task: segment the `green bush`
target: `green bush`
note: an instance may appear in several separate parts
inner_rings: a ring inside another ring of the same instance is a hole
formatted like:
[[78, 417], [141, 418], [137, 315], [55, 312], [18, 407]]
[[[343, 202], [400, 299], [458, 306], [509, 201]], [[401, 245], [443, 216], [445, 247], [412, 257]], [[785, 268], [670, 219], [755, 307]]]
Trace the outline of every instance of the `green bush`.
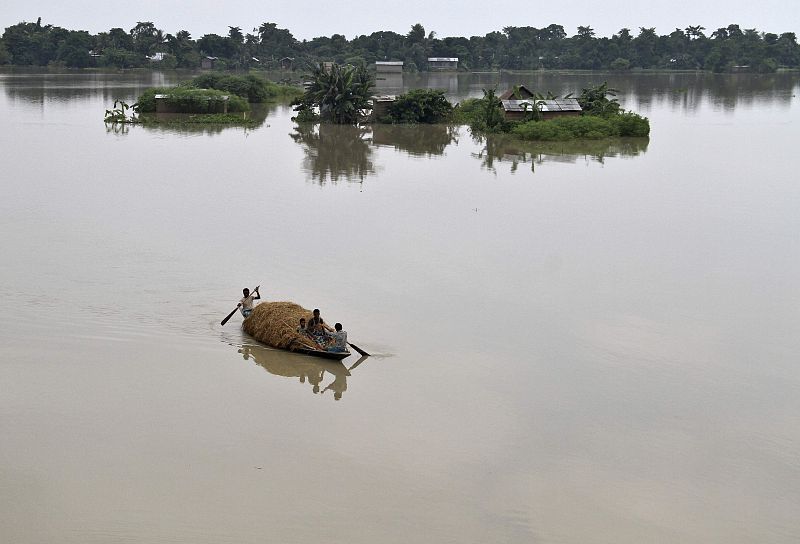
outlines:
[[644, 137], [648, 136], [650, 131], [650, 125], [648, 119], [632, 112], [624, 112], [620, 114], [608, 117], [607, 120], [614, 125], [619, 136]]
[[516, 125], [510, 132], [525, 140], [560, 141], [576, 139], [599, 139], [619, 136], [644, 137], [648, 135], [650, 129], [648, 119], [632, 112], [601, 117], [592, 115], [559, 118], [547, 121], [530, 121]]
[[443, 90], [413, 89], [406, 93], [399, 95], [395, 101], [388, 107], [388, 117], [392, 123], [422, 123], [431, 124], [441, 122], [450, 118], [453, 112], [453, 105], [445, 98]]
[[468, 98], [458, 103], [454, 108], [452, 117], [453, 121], [459, 124], [472, 125], [477, 121], [483, 110], [484, 106], [483, 100], [479, 98]]
[[196, 77], [184, 86], [201, 89], [215, 89], [234, 94], [245, 99], [251, 103], [262, 103], [283, 96], [293, 96], [301, 94], [301, 90], [293, 86], [277, 84], [252, 74], [243, 76], [229, 75], [218, 73], [208, 73]]
[[548, 121], [531, 121], [520, 124], [513, 129], [513, 133], [526, 140], [542, 140], [549, 141], [579, 139], [598, 139], [618, 135], [617, 128], [608, 120], [594, 116], [581, 116], [579, 117], [568, 117], [555, 119]]
[[565, 140], [574, 139], [574, 136], [565, 128], [554, 121], [531, 121], [517, 125], [512, 129], [512, 133], [524, 140], [560, 141]]
[[137, 101], [140, 113], [156, 112], [155, 95], [160, 94], [168, 95], [166, 101], [170, 108], [179, 113], [222, 113], [224, 105], [223, 97], [228, 95], [228, 112], [232, 113], [249, 111], [250, 107], [246, 100], [236, 95], [219, 90], [178, 87], [170, 88], [151, 88], [144, 92]]

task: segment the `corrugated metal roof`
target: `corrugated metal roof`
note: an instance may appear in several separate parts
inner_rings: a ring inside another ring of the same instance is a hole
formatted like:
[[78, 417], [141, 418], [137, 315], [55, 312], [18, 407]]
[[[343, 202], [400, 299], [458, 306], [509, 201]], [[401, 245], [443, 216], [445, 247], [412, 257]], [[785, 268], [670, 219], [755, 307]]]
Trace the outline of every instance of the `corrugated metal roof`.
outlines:
[[431, 58], [427, 58], [428, 62], [458, 62], [459, 59], [456, 57], [429, 57]]
[[376, 65], [391, 66], [403, 66], [405, 62], [401, 61], [376, 61], [375, 63]]
[[536, 101], [532, 100], [502, 100], [501, 102], [505, 111], [515, 111], [519, 112], [531, 110], [535, 102], [538, 106], [539, 110], [544, 112], [563, 111], [582, 111], [582, 110], [576, 98], [563, 99], [543, 100]]

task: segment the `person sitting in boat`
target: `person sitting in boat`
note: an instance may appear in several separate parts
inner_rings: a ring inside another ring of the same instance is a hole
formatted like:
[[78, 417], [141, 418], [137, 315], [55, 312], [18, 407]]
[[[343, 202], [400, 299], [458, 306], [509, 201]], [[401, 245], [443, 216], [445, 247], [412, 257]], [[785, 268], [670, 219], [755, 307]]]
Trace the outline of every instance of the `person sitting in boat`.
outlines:
[[343, 329], [341, 323], [335, 323], [335, 330], [329, 334], [331, 341], [330, 345], [328, 347], [328, 351], [341, 353], [347, 351], [346, 347], [347, 343], [347, 333]]
[[254, 301], [261, 299], [259, 292], [259, 287], [256, 287], [252, 295], [247, 287], [243, 289], [243, 293], [244, 297], [242, 298], [237, 306], [238, 306], [242, 315], [246, 318], [252, 313], [254, 306]]
[[312, 318], [308, 320], [307, 331], [319, 341], [324, 341], [326, 336], [326, 330], [330, 331], [334, 330], [325, 324], [323, 319], [321, 318], [319, 309], [314, 309]]
[[313, 342], [315, 346], [319, 349], [323, 349], [322, 346], [314, 335], [312, 334], [307, 326], [305, 318], [300, 318], [298, 327], [296, 328], [296, 332], [302, 337], [306, 338]]

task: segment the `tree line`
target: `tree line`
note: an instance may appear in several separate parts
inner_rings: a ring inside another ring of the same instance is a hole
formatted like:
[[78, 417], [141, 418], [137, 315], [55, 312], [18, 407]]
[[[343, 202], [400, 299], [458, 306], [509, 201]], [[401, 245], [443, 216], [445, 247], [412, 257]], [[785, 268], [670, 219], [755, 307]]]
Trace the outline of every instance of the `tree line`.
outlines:
[[461, 70], [603, 69], [620, 70], [636, 69], [688, 69], [692, 70], [773, 72], [779, 68], [800, 68], [800, 47], [794, 32], [774, 33], [742, 28], [734, 23], [709, 32], [702, 26], [690, 26], [659, 36], [654, 28], [622, 29], [611, 37], [598, 37], [590, 26], [579, 26], [575, 35], [569, 36], [562, 25], [552, 24], [544, 28], [509, 26], [482, 36], [440, 38], [417, 23], [405, 34], [382, 30], [348, 40], [341, 33], [307, 40], [297, 40], [289, 30], [280, 28], [274, 23], [266, 22], [248, 32], [230, 25], [226, 35], [206, 34], [195, 40], [186, 29], [168, 34], [150, 22], [139, 22], [130, 30], [115, 28], [93, 35], [86, 31], [65, 29], [39, 21], [35, 23], [21, 22], [5, 29], [0, 41], [0, 64], [43, 66], [133, 68], [157, 64], [164, 68], [198, 68], [205, 57], [214, 57], [215, 68], [240, 70], [285, 68], [302, 69], [322, 61], [356, 65], [370, 65], [376, 61], [405, 61], [404, 70], [427, 70], [429, 57], [458, 57]]

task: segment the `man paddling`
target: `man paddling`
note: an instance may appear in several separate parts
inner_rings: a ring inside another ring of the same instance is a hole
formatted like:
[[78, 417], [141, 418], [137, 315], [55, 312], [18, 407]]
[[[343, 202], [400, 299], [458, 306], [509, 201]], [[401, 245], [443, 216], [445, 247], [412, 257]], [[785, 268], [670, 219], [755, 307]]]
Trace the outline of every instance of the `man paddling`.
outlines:
[[261, 299], [259, 292], [260, 286], [255, 288], [255, 289], [252, 295], [247, 287], [243, 289], [243, 293], [244, 297], [242, 298], [237, 306], [240, 310], [241, 314], [246, 318], [252, 313], [254, 306], [254, 301]]

